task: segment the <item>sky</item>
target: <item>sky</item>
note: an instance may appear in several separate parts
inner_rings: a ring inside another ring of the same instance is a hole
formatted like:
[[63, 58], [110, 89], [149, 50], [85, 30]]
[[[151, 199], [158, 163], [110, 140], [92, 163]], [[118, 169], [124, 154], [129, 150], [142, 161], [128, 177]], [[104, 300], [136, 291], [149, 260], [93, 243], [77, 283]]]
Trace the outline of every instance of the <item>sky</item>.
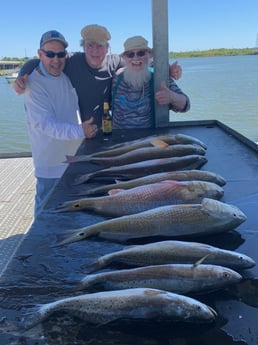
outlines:
[[[132, 0], [128, 1], [110, 0], [68, 0], [56, 1], [45, 0], [36, 4], [34, 0], [13, 0], [9, 3], [5, 0], [1, 4], [0, 33], [0, 60], [4, 57], [32, 57], [36, 55], [41, 35], [45, 32], [52, 29], [60, 31], [69, 43], [68, 52], [82, 51], [80, 44], [81, 37], [80, 32], [83, 27], [90, 24], [97, 24], [105, 26], [110, 32], [112, 37], [110, 42], [111, 52], [117, 54], [123, 52], [123, 42], [129, 37], [136, 35], [143, 35], [149, 42], [152, 48], [152, 20], [154, 15], [152, 11], [152, 1], [167, 1], [165, 0]], [[168, 42], [169, 50], [174, 52], [223, 48], [252, 48], [256, 46], [258, 31], [258, 0], [167, 0], [168, 8]]]

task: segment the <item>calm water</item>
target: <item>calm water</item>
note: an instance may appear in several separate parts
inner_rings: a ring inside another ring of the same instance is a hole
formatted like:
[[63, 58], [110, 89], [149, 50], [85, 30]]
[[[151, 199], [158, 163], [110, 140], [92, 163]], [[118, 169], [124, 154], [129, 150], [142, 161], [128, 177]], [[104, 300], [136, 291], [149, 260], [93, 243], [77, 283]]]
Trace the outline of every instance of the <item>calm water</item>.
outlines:
[[[178, 114], [172, 113], [171, 120], [189, 120], [216, 119], [222, 122], [236, 130], [252, 140], [258, 141], [258, 55], [255, 56], [218, 57], [204, 58], [189, 58], [179, 59], [179, 62], [183, 68], [183, 77], [178, 83], [181, 88], [190, 96], [192, 108], [187, 114]], [[23, 96], [17, 96], [14, 91], [11, 85], [7, 83], [4, 77], [0, 77], [0, 148], [0, 153], [30, 151], [29, 139], [27, 133], [26, 118], [23, 106]]]

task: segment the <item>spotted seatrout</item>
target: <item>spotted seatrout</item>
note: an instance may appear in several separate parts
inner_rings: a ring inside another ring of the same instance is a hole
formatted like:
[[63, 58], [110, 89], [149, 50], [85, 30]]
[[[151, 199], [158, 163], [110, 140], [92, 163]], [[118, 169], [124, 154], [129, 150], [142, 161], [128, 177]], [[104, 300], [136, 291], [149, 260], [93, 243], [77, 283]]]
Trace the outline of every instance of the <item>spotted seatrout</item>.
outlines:
[[129, 266], [142, 266], [166, 264], [177, 264], [184, 263], [193, 264], [205, 257], [202, 263], [209, 264], [220, 265], [236, 269], [247, 269], [255, 266], [255, 261], [250, 257], [242, 253], [234, 251], [222, 249], [217, 247], [202, 243], [186, 241], [167, 240], [141, 245], [137, 245], [126, 247], [124, 249], [99, 257], [96, 261], [92, 263], [90, 273], [115, 263], [122, 264]]
[[201, 204], [188, 204], [163, 206], [135, 214], [120, 217], [108, 220], [88, 226], [83, 228], [72, 230], [65, 236], [67, 237], [58, 243], [61, 244], [79, 241], [89, 237], [98, 235], [105, 238], [117, 241], [124, 241], [129, 239], [156, 236], [168, 236], [175, 237], [205, 235], [224, 232], [235, 228], [246, 220], [245, 214], [236, 206], [227, 204], [214, 199], [204, 198]]
[[192, 169], [193, 170], [171, 171], [162, 173], [158, 173], [145, 176], [139, 178], [126, 181], [121, 181], [117, 180], [116, 183], [111, 184], [97, 187], [96, 188], [81, 190], [75, 194], [79, 195], [83, 195], [88, 196], [86, 195], [104, 194], [113, 189], [119, 188], [122, 189], [128, 189], [136, 187], [142, 185], [159, 182], [165, 180], [187, 181], [191, 181], [193, 180], [210, 182], [218, 184], [220, 186], [224, 186], [226, 183], [225, 179], [220, 175], [213, 172], [200, 170], [196, 170]]
[[90, 323], [101, 325], [109, 323], [116, 320], [125, 319], [137, 319], [152, 320], [156, 321], [162, 319], [174, 321], [199, 322], [207, 322], [214, 321], [217, 314], [212, 308], [190, 297], [156, 289], [137, 288], [135, 289], [130, 289], [110, 291], [81, 295], [74, 297], [66, 298], [49, 303], [37, 306], [34, 310], [31, 310], [30, 315], [24, 315], [23, 324], [26, 329], [31, 328], [46, 319], [52, 314], [57, 311], [63, 311], [79, 317]]
[[80, 284], [80, 288], [87, 289], [97, 287], [97, 289], [112, 290], [134, 288], [154, 288], [182, 294], [197, 293], [220, 289], [238, 282], [242, 279], [242, 276], [238, 273], [231, 269], [226, 267], [215, 265], [199, 264], [195, 265], [189, 264], [167, 264], [163, 265], [158, 265], [119, 270], [89, 275], [82, 279]]
[[188, 144], [177, 144], [175, 145], [171, 145], [164, 147], [146, 147], [137, 149], [127, 152], [123, 154], [112, 157], [93, 157], [85, 155], [79, 156], [67, 156], [66, 163], [71, 163], [84, 161], [102, 165], [106, 167], [115, 166], [119, 166], [151, 159], [167, 158], [172, 157], [177, 157], [196, 154], [197, 155], [205, 155], [206, 151], [203, 147], [195, 144], [194, 145]]
[[127, 178], [133, 178], [145, 176], [150, 174], [157, 173], [174, 170], [181, 170], [198, 169], [204, 165], [208, 160], [205, 156], [197, 155], [186, 155], [188, 156], [157, 159], [153, 159], [140, 162], [134, 163], [98, 170], [81, 176], [75, 179], [74, 183], [75, 185], [87, 182], [88, 180], [100, 177]]
[[200, 203], [204, 197], [205, 198], [219, 199], [223, 196], [224, 192], [223, 188], [214, 183], [203, 181], [178, 181], [166, 180], [161, 182], [140, 186], [126, 190], [110, 190], [111, 195], [99, 197], [84, 198], [73, 201], [64, 202], [58, 206], [55, 212], [74, 211], [86, 210], [107, 216], [117, 217], [118, 216], [127, 215], [142, 212], [149, 209], [165, 205], [192, 203]]

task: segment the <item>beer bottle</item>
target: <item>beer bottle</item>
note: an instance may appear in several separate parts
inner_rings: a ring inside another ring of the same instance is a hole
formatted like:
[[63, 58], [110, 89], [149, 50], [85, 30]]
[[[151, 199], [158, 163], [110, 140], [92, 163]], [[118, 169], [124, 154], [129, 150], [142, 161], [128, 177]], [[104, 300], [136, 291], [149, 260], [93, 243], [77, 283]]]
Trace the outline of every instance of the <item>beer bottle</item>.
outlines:
[[108, 135], [112, 134], [112, 118], [111, 113], [109, 108], [109, 104], [108, 102], [104, 102], [103, 108], [102, 125], [102, 131], [104, 135]]

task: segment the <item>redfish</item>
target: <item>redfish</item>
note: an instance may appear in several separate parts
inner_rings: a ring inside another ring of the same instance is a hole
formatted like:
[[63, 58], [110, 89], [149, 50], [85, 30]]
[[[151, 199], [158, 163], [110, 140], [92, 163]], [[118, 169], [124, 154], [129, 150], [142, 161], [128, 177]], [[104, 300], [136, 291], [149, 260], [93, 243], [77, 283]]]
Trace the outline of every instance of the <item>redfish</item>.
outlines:
[[113, 264], [124, 264], [128, 266], [142, 266], [168, 264], [193, 264], [202, 259], [203, 258], [202, 262], [206, 264], [211, 264], [224, 266], [235, 269], [246, 269], [254, 267], [256, 263], [252, 258], [242, 253], [234, 251], [222, 249], [217, 247], [202, 243], [186, 241], [168, 240], [141, 245], [136, 245], [125, 247], [124, 249], [101, 256], [90, 265], [90, 273]]
[[223, 266], [203, 264], [196, 265], [188, 264], [165, 264], [163, 265], [158, 265], [126, 269], [88, 275], [82, 279], [79, 285], [79, 289], [87, 289], [94, 288], [98, 290], [102, 289], [107, 290], [112, 290], [134, 288], [152, 288], [170, 291], [176, 293], [184, 294], [195, 293], [201, 293], [214, 290], [221, 289], [238, 282], [242, 280], [242, 276], [238, 273], [231, 269]]
[[187, 181], [191, 181], [193, 180], [210, 182], [215, 183], [220, 186], [224, 186], [226, 183], [225, 179], [220, 175], [213, 172], [200, 170], [185, 170], [181, 171], [170, 171], [162, 173], [158, 173], [145, 176], [135, 179], [124, 181], [116, 180], [116, 183], [106, 185], [102, 185], [98, 187], [90, 189], [81, 190], [74, 195], [83, 195], [87, 196], [88, 195], [103, 194], [113, 189], [119, 188], [120, 189], [128, 189], [143, 185], [159, 182], [164, 180]]
[[[112, 157], [118, 155], [137, 149], [145, 147], [165, 147], [169, 145], [180, 144], [195, 144], [204, 148], [207, 149], [207, 145], [197, 138], [188, 135], [182, 134], [166, 134], [164, 135], [155, 135], [151, 136], [121, 143], [111, 146], [108, 149], [94, 153], [87, 156], [94, 157]], [[75, 158], [76, 160], [76, 155]]]
[[23, 324], [24, 328], [28, 329], [33, 327], [45, 320], [56, 311], [61, 311], [69, 313], [82, 319], [87, 322], [99, 325], [107, 324], [113, 321], [122, 319], [163, 320], [190, 322], [209, 322], [214, 321], [217, 315], [216, 311], [207, 305], [196, 300], [196, 299], [162, 290], [143, 288], [137, 288], [135, 289], [129, 289], [110, 291], [105, 291], [66, 298], [31, 308], [26, 314], [24, 310]]
[[236, 206], [227, 204], [214, 199], [204, 198], [201, 204], [193, 204], [171, 205], [163, 206], [135, 214], [120, 217], [104, 221], [82, 228], [71, 230], [58, 245], [79, 241], [92, 236], [99, 236], [110, 240], [123, 241], [130, 239], [157, 236], [168, 236], [175, 237], [205, 235], [219, 233], [231, 230], [237, 227], [247, 219], [246, 215]]
[[153, 208], [165, 205], [192, 203], [200, 203], [204, 197], [205, 198], [219, 199], [223, 196], [224, 192], [223, 188], [214, 183], [202, 181], [178, 181], [167, 180], [159, 182], [136, 187], [126, 190], [111, 190], [110, 195], [100, 197], [84, 198], [72, 201], [65, 202], [59, 205], [54, 212], [60, 212], [88, 210], [102, 215], [115, 217], [137, 213]]
[[197, 155], [205, 155], [206, 151], [203, 147], [195, 144], [194, 145], [188, 144], [177, 144], [175, 145], [170, 145], [166, 147], [146, 147], [133, 150], [120, 155], [118, 155], [111, 157], [94, 157], [85, 155], [77, 156], [66, 156], [67, 158], [66, 163], [71, 163], [84, 161], [85, 162], [89, 162], [99, 164], [106, 167], [115, 166], [139, 162], [151, 159], [155, 159], [175, 157], [179, 157], [183, 156], [196, 154]]
[[127, 178], [132, 178], [141, 177], [146, 175], [174, 170], [181, 170], [198, 169], [208, 162], [207, 158], [205, 156], [197, 155], [186, 155], [188, 156], [158, 159], [148, 160], [140, 162], [123, 165], [122, 166], [112, 167], [95, 171], [81, 176], [76, 179], [74, 183], [75, 185], [87, 182], [88, 180], [100, 177]]

